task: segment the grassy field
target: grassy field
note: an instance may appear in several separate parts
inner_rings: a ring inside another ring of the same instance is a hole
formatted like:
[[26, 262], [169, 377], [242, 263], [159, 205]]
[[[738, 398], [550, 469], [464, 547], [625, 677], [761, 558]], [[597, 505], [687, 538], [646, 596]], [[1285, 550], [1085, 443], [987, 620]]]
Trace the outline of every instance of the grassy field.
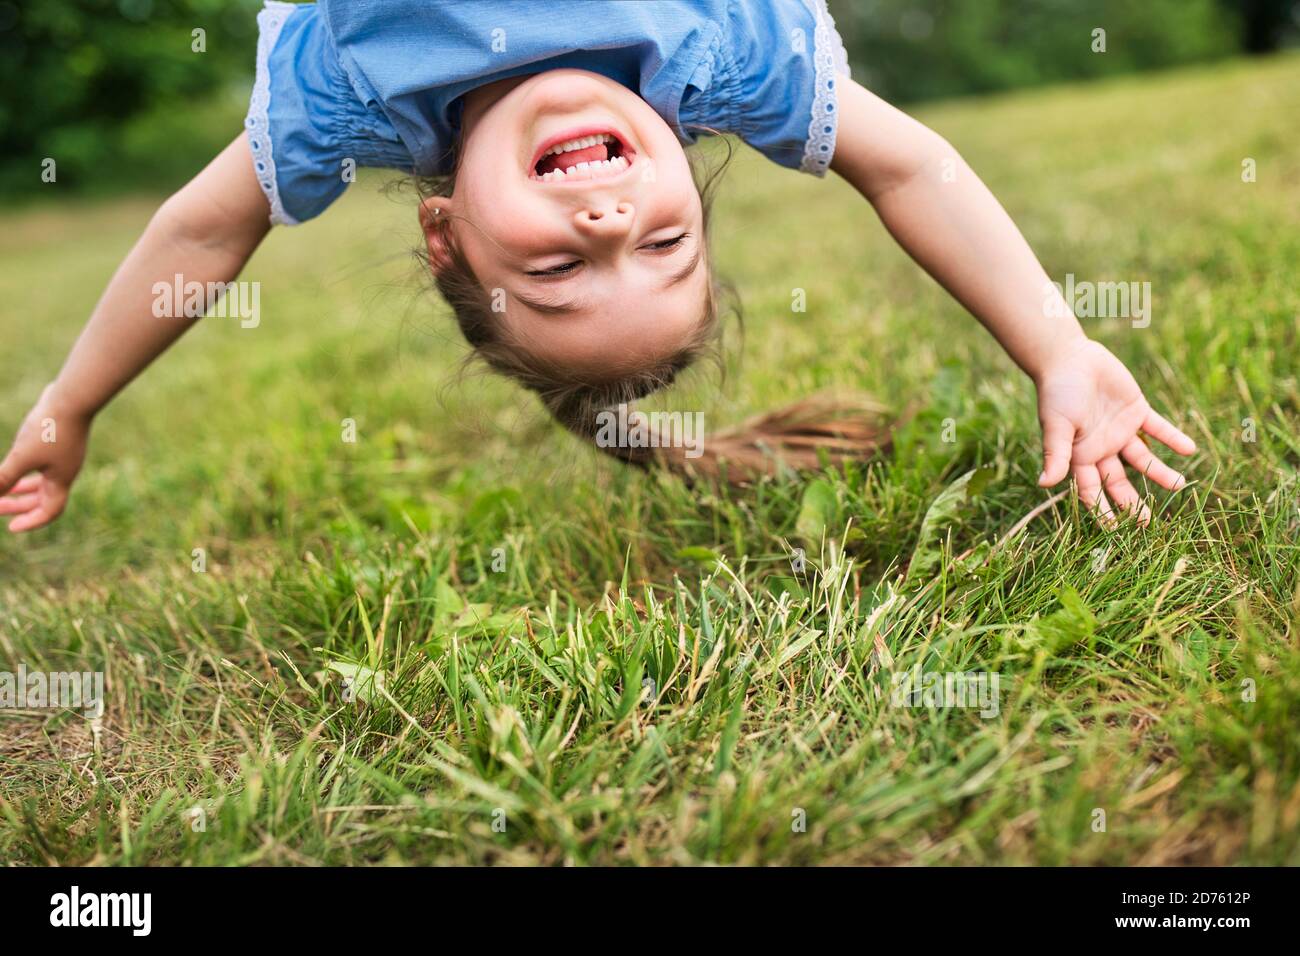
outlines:
[[[384, 177], [366, 178], [320, 221], [271, 235], [243, 276], [262, 283], [260, 326], [210, 318], [101, 415], [68, 513], [47, 531], [0, 542], [0, 669], [104, 671], [109, 701], [100, 720], [65, 711], [0, 711], [0, 860], [18, 864], [698, 863], [1300, 864], [1300, 673], [1296, 466], [1300, 458], [1300, 157], [1294, 149], [1300, 58], [928, 107], [922, 117], [952, 140], [1008, 206], [1053, 276], [1152, 282], [1152, 325], [1089, 319], [1087, 329], [1129, 363], [1154, 404], [1198, 440], [1189, 489], [1171, 498], [1153, 487], [1154, 525], [1102, 530], [1067, 498], [1008, 535], [1048, 495], [1033, 486], [1040, 462], [1031, 388], [979, 327], [907, 260], [848, 186], [787, 173], [742, 150], [728, 175], [714, 225], [717, 255], [747, 303], [746, 336], [731, 333], [726, 381], [703, 369], [658, 404], [702, 411], [713, 428], [826, 387], [860, 388], [897, 408], [920, 405], [886, 461], [732, 491], [620, 470], [556, 431], [513, 386], [457, 370], [464, 348], [410, 258], [419, 237], [410, 195], [380, 195]], [[6, 217], [0, 235], [0, 430], [16, 429], [160, 196], [91, 205], [51, 204]], [[998, 713], [895, 705], [891, 672], [996, 672]], [[940, 496], [969, 470], [982, 467], [979, 494]], [[358, 701], [340, 685], [348, 668], [362, 667]], [[792, 289], [806, 289], [808, 312], [791, 313]], [[1242, 182], [1243, 159], [1256, 161], [1257, 182]], [[342, 441], [342, 420], [355, 420], [357, 442]]]

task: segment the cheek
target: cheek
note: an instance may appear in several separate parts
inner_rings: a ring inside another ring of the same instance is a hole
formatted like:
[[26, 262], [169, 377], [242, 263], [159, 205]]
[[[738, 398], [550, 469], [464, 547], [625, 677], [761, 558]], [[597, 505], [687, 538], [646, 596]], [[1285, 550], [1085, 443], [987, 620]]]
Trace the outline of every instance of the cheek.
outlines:
[[680, 217], [689, 221], [697, 221], [702, 207], [699, 195], [689, 166], [684, 157], [672, 158], [666, 163], [657, 163], [655, 180], [647, 183], [645, 191], [646, 199], [664, 204], [658, 212]]
[[528, 195], [529, 191], [515, 160], [505, 151], [488, 148], [484, 142], [490, 142], [492, 129], [482, 129], [463, 156], [458, 169], [453, 197], [459, 215], [469, 220], [468, 225], [501, 242], [511, 231], [521, 231], [514, 223], [515, 218], [533, 218], [536, 214], [536, 197]]
[[458, 180], [456, 195], [462, 214], [470, 222], [462, 224], [476, 234], [475, 240], [499, 246], [514, 255], [526, 254], [541, 242], [543, 237], [554, 234], [562, 222], [551, 205], [543, 201], [524, 183], [506, 181], [498, 174], [484, 170], [480, 175], [472, 176], [463, 191]]

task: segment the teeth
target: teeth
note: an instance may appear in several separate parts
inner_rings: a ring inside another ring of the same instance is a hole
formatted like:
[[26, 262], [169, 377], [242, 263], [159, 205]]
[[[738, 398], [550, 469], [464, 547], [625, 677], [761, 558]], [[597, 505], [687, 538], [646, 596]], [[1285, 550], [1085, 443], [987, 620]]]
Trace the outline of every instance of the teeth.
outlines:
[[563, 169], [556, 169], [539, 176], [531, 177], [544, 182], [592, 179], [621, 172], [628, 167], [629, 163], [625, 157], [621, 156], [601, 161], [580, 163]]
[[606, 134], [598, 134], [567, 141], [556, 145], [547, 150], [543, 155], [557, 154], [581, 149], [601, 143], [611, 143], [615, 141], [613, 136]]

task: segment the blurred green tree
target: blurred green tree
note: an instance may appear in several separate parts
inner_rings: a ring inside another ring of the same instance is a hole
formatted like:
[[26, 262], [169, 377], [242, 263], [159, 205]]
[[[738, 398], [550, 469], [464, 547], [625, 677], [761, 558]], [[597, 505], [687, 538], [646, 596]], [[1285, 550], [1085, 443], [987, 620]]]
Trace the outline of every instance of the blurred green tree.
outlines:
[[1275, 51], [1289, 40], [1294, 40], [1300, 29], [1300, 3], [1295, 0], [1223, 0], [1229, 7], [1240, 8], [1243, 21], [1243, 45], [1245, 50], [1252, 53], [1266, 53]]
[[[1241, 49], [1242, 11], [1219, 0], [919, 0], [830, 0], [830, 6], [856, 72], [854, 77], [887, 100], [905, 102], [1119, 74], [1224, 57]], [[1105, 52], [1094, 51], [1094, 30], [1105, 29]]]
[[43, 160], [54, 159], [58, 183], [83, 191], [140, 185], [157, 180], [174, 181], [194, 173], [205, 158], [239, 132], [255, 57], [257, 0], [0, 0], [0, 195], [39, 195]]
[[[85, 192], [142, 187], [169, 188], [189, 177], [239, 130], [252, 80], [259, 0], [0, 0], [0, 198], [39, 197], [47, 190], [41, 176], [45, 159], [56, 161], [58, 184]], [[1300, 0], [829, 0], [859, 80], [890, 101], [905, 102], [1116, 74], [1213, 59], [1243, 50], [1265, 52], [1295, 38]], [[1106, 30], [1106, 52], [1094, 52], [1093, 30]]]

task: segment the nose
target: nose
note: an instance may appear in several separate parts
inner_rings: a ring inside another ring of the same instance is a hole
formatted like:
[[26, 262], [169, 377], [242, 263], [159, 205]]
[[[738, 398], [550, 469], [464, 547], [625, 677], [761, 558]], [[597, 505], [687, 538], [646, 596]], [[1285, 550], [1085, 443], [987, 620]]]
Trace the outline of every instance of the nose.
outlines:
[[574, 219], [576, 228], [584, 235], [600, 238], [614, 238], [625, 235], [632, 229], [635, 210], [631, 202], [621, 201], [616, 203], [606, 203], [594, 202], [587, 205], [576, 213]]

